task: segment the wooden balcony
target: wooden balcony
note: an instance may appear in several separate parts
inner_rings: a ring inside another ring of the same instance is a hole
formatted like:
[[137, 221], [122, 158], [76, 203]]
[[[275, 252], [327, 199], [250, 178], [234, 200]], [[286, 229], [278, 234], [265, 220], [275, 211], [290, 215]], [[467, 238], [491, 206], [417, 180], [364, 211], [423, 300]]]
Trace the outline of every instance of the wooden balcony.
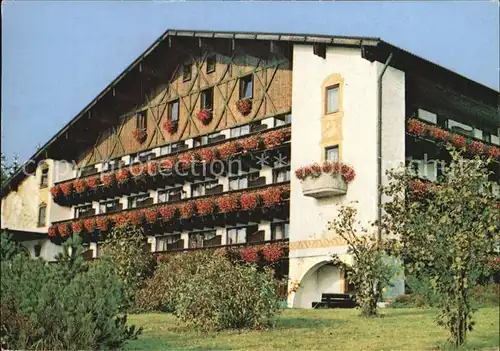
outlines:
[[316, 198], [320, 198], [343, 195], [347, 193], [347, 184], [343, 178], [340, 174], [332, 175], [323, 173], [317, 178], [309, 178], [305, 179], [302, 183], [303, 195], [306, 196]]

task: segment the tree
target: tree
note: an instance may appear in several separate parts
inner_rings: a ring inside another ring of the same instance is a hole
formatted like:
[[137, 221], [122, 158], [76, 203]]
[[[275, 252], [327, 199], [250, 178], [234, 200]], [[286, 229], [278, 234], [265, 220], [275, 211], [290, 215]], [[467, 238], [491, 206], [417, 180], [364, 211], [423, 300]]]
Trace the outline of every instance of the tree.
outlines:
[[4, 153], [1, 153], [1, 170], [0, 177], [2, 187], [4, 185], [6, 180], [10, 178], [21, 165], [20, 165], [19, 161], [19, 157], [15, 154], [12, 158], [12, 162], [9, 164], [6, 157]]
[[390, 245], [390, 241], [384, 240], [378, 240], [359, 224], [356, 220], [357, 211], [354, 207], [342, 206], [339, 210], [339, 214], [333, 221], [329, 223], [329, 229], [346, 241], [348, 248], [347, 253], [353, 256], [354, 262], [351, 266], [343, 262], [335, 255], [333, 259], [334, 263], [346, 271], [348, 280], [355, 286], [356, 292], [355, 298], [363, 316], [370, 317], [377, 315], [377, 303], [381, 300], [383, 288], [389, 286], [391, 280], [394, 276], [396, 272], [395, 266], [388, 258]]
[[386, 214], [383, 219], [384, 233], [398, 233], [400, 244], [400, 253], [410, 274], [422, 274], [429, 278], [432, 290], [437, 296], [437, 303], [441, 311], [438, 317], [438, 323], [449, 330], [452, 341], [457, 347], [465, 342], [467, 332], [472, 330], [474, 323], [472, 319], [474, 309], [471, 305], [469, 290], [477, 284], [481, 275], [487, 274], [489, 258], [499, 240], [500, 215], [498, 198], [494, 196], [486, 167], [490, 161], [483, 161], [478, 157], [471, 159], [464, 159], [458, 151], [449, 148], [452, 160], [442, 176], [434, 184], [412, 179], [410, 172], [389, 171], [390, 183], [383, 188], [383, 193], [392, 199], [383, 205]]
[[124, 226], [114, 227], [110, 232], [104, 242], [102, 248], [103, 255], [109, 255], [114, 263], [115, 268], [118, 275], [126, 286], [130, 300], [133, 299], [136, 292], [144, 283], [144, 279], [152, 273], [152, 269], [154, 265], [154, 260], [150, 251], [146, 246], [146, 241], [142, 228], [132, 225], [126, 225]]

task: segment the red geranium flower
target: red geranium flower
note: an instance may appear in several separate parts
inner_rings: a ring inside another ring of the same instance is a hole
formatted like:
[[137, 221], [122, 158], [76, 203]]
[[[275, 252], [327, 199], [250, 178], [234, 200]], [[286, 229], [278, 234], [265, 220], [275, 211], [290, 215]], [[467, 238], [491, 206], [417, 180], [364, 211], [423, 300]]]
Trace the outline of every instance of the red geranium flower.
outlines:
[[493, 146], [488, 150], [488, 156], [494, 159], [499, 158], [500, 158], [500, 148]]
[[125, 215], [119, 214], [114, 216], [113, 215], [112, 219], [115, 225], [119, 227], [121, 227], [125, 226], [129, 224], [129, 217]]
[[62, 193], [60, 185], [56, 185], [52, 187], [50, 191], [54, 199], [58, 198]]
[[436, 126], [432, 126], [434, 127], [430, 127], [428, 131], [430, 136], [433, 138], [437, 140], [444, 141], [448, 140], [449, 135], [448, 131], [447, 131]]
[[265, 245], [262, 250], [263, 258], [264, 256], [265, 261], [269, 262], [273, 262], [278, 261], [282, 256], [283, 258], [284, 254], [282, 247], [278, 245], [274, 245], [270, 244], [272, 245]]
[[460, 135], [454, 135], [451, 137], [451, 141], [453, 145], [459, 148], [461, 148], [465, 147], [466, 143], [466, 138]]
[[257, 247], [248, 247], [239, 250], [240, 255], [243, 261], [248, 262], [257, 262], [258, 260], [258, 256], [259, 248]]
[[468, 145], [468, 149], [470, 153], [476, 154], [480, 154], [484, 153], [485, 148], [485, 144], [479, 141], [473, 141]]
[[273, 187], [265, 190], [262, 192], [262, 196], [265, 208], [266, 207], [270, 207], [278, 204], [281, 203], [282, 199], [283, 191], [282, 189], [277, 187]]
[[426, 132], [427, 126], [426, 124], [418, 120], [414, 119], [409, 119], [407, 123], [408, 125], [408, 132], [415, 135], [424, 136]]
[[48, 236], [52, 238], [53, 236], [54, 238], [57, 234], [57, 228], [54, 226], [50, 226], [48, 230]]
[[264, 143], [267, 149], [268, 148], [273, 148], [281, 145], [285, 140], [285, 132], [282, 130], [277, 130], [275, 131], [267, 132], [264, 138]]
[[98, 217], [96, 220], [96, 225], [99, 230], [103, 231], [107, 231], [109, 227], [109, 218], [107, 217]]
[[304, 180], [311, 175], [311, 171], [312, 172], [310, 167], [306, 166], [307, 167], [302, 167], [297, 169], [295, 172], [296, 177], [300, 180]]
[[83, 233], [83, 226], [81, 221], [75, 221], [74, 223], [73, 221], [71, 225], [73, 233], [80, 234], [82, 231]]
[[105, 186], [112, 186], [115, 182], [115, 175], [114, 173], [110, 173], [108, 174], [103, 174], [101, 177], [101, 183]]
[[70, 229], [68, 223], [62, 223], [58, 225], [58, 231], [61, 237], [63, 237], [63, 238], [68, 236], [70, 232]]
[[143, 211], [133, 211], [128, 213], [128, 221], [134, 225], [138, 225], [142, 224], [144, 220], [144, 216]]
[[62, 193], [66, 196], [70, 195], [73, 189], [73, 185], [72, 182], [68, 182], [61, 185], [61, 189]]
[[201, 199], [196, 201], [196, 206], [198, 214], [202, 216], [213, 214], [215, 210], [215, 201], [212, 199]]
[[238, 110], [241, 114], [245, 116], [249, 114], [251, 112], [252, 106], [252, 100], [249, 98], [245, 98], [237, 101], [236, 106]]
[[347, 165], [342, 165], [341, 169], [341, 173], [344, 179], [347, 183], [351, 182], [355, 177], [355, 172], [353, 168]]
[[147, 138], [147, 135], [145, 130], [143, 129], [136, 129], [133, 131], [133, 135], [137, 142], [141, 144], [145, 142]]
[[154, 176], [157, 175], [158, 171], [158, 162], [154, 161], [147, 163], [146, 166], [146, 171], [150, 176]]
[[225, 213], [233, 212], [237, 210], [238, 208], [238, 199], [233, 195], [224, 195], [226, 196], [219, 197], [216, 201], [220, 212]]
[[193, 201], [188, 201], [190, 202], [183, 203], [183, 204], [179, 206], [179, 210], [181, 218], [184, 219], [188, 219], [194, 216], [195, 212], [195, 202]]
[[209, 124], [212, 119], [212, 111], [208, 109], [202, 109], [197, 113], [196, 117], [205, 125]]
[[241, 140], [241, 145], [243, 150], [246, 151], [253, 151], [259, 149], [260, 139], [256, 136], [250, 136], [252, 137], [248, 137]]
[[158, 217], [158, 213], [156, 209], [146, 209], [148, 210], [144, 210], [144, 216], [146, 220], [149, 224], [151, 224], [155, 223]]
[[243, 193], [240, 198], [240, 201], [242, 210], [247, 210], [245, 211], [253, 210], [258, 206], [259, 202], [259, 196], [257, 193], [253, 192], [254, 193]]
[[98, 186], [99, 182], [99, 178], [97, 177], [92, 177], [88, 179], [87, 183], [89, 187], [89, 188], [94, 189]]
[[162, 217], [165, 222], [171, 221], [175, 216], [176, 211], [176, 207], [172, 206], [164, 206], [159, 209], [159, 211]]
[[95, 230], [96, 224], [96, 223], [95, 219], [91, 218], [84, 220], [84, 226], [87, 231], [87, 232], [91, 233]]
[[238, 153], [239, 149], [239, 143], [235, 141], [231, 141], [223, 144], [218, 148], [219, 154], [222, 159], [226, 159], [236, 155]]
[[130, 176], [129, 170], [124, 168], [119, 170], [115, 173], [116, 182], [117, 180], [118, 184], [123, 184], [127, 182], [129, 180]]
[[179, 166], [183, 168], [188, 168], [192, 165], [191, 164], [195, 163], [195, 154], [192, 152], [187, 152], [179, 156]]
[[213, 162], [217, 157], [216, 149], [214, 148], [204, 148], [200, 150], [199, 149], [199, 153], [202, 161], [209, 163]]
[[319, 177], [322, 173], [322, 166], [320, 164], [316, 163], [310, 166], [311, 172], [311, 177], [315, 178]]
[[178, 122], [176, 121], [174, 122], [170, 120], [166, 120], [163, 124], [163, 128], [170, 134], [174, 134], [177, 130], [178, 126]]
[[161, 166], [165, 169], [170, 169], [174, 167], [175, 163], [175, 159], [173, 158], [168, 158], [163, 161], [162, 160]]
[[83, 179], [78, 179], [73, 182], [73, 186], [76, 192], [78, 193], [82, 193], [86, 191], [87, 189], [87, 182]]

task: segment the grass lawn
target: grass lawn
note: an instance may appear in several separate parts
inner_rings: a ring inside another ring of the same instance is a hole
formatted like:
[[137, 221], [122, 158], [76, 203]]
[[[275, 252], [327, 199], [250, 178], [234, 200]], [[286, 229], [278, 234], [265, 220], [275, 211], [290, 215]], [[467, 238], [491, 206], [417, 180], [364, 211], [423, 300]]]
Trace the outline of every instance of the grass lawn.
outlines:
[[[278, 317], [275, 329], [260, 331], [202, 333], [188, 329], [174, 317], [168, 314], [138, 314], [129, 316], [129, 322], [145, 329], [139, 339], [128, 343], [126, 349], [133, 350], [165, 350], [169, 349], [184, 350], [353, 350], [365, 350], [369, 349], [380, 350], [432, 350], [443, 346], [447, 338], [447, 332], [442, 328], [437, 326], [434, 321], [437, 311], [426, 309], [381, 309], [382, 316], [374, 319], [364, 319], [358, 316], [358, 311], [350, 309], [335, 309], [311, 310], [287, 309]], [[499, 308], [481, 308], [475, 316], [476, 328], [469, 334], [466, 349], [476, 349], [497, 350], [499, 346]]]

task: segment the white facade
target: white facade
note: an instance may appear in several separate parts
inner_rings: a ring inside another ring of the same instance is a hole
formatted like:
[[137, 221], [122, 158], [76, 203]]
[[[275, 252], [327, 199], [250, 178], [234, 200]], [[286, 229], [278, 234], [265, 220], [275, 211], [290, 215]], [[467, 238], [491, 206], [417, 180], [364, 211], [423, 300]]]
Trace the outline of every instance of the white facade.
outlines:
[[[310, 308], [312, 302], [320, 301], [322, 293], [340, 293], [344, 291], [344, 283], [338, 268], [326, 265], [331, 259], [332, 254], [338, 254], [345, 261], [351, 260], [345, 253], [348, 247], [327, 230], [328, 222], [333, 219], [339, 205], [352, 205], [358, 209], [358, 219], [366, 225], [377, 219], [377, 77], [382, 68], [381, 64], [363, 59], [359, 48], [328, 47], [325, 59], [313, 54], [313, 47], [309, 45], [294, 45], [293, 59], [294, 63], [292, 97], [293, 122], [292, 127], [291, 172], [300, 167], [323, 161], [325, 132], [334, 136], [340, 144], [340, 161], [350, 165], [356, 170], [356, 178], [348, 186], [347, 194], [320, 199], [305, 197], [302, 193], [301, 183], [295, 176], [291, 176], [290, 222], [290, 268], [289, 273], [290, 285], [300, 284], [296, 292], [289, 294], [289, 306]], [[405, 105], [405, 90], [404, 73], [390, 67], [385, 74], [383, 85], [383, 169], [390, 168], [404, 161]], [[324, 111], [325, 82], [332, 76], [340, 77], [340, 100], [339, 123], [328, 121]], [[340, 131], [330, 131], [322, 125], [322, 120]]]

